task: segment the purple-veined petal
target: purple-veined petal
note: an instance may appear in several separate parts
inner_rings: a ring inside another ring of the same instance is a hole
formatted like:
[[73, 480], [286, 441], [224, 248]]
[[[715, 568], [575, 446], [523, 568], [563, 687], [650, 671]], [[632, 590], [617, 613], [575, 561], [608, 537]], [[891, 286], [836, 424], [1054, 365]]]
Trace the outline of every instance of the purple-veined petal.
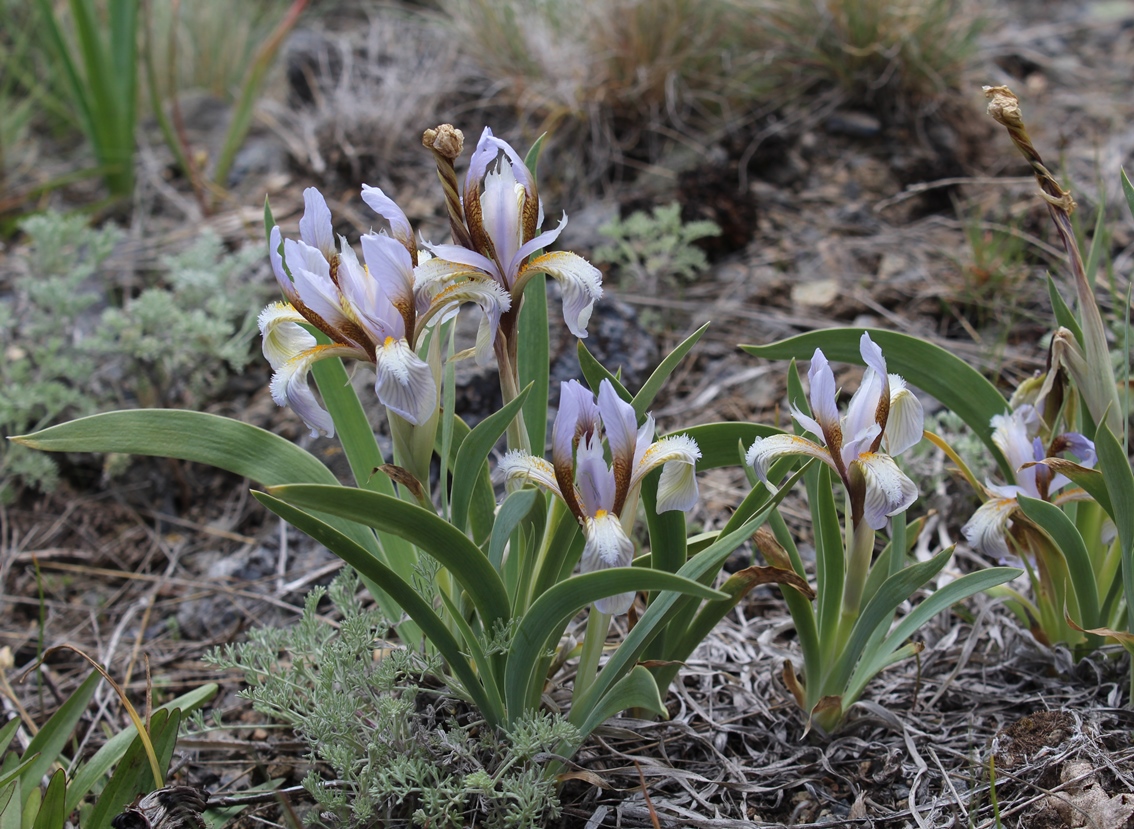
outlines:
[[857, 462], [864, 473], [866, 488], [864, 503], [864, 519], [872, 529], [880, 529], [886, 525], [887, 518], [907, 509], [917, 497], [918, 491], [915, 483], [904, 474], [890, 456], [879, 453], [866, 453], [859, 456]]
[[434, 257], [420, 262], [414, 271], [414, 292], [418, 316], [426, 314], [434, 303], [435, 298], [458, 281], [468, 278], [480, 279], [491, 282], [499, 286], [499, 282], [482, 269], [475, 268], [459, 263]]
[[517, 281], [524, 280], [533, 274], [545, 273], [558, 281], [562, 290], [564, 319], [572, 334], [581, 339], [587, 336], [586, 328], [593, 309], [594, 302], [602, 297], [601, 273], [592, 265], [574, 253], [566, 252], [553, 252], [542, 255], [528, 263], [518, 276]]
[[432, 370], [409, 346], [404, 339], [389, 337], [376, 351], [376, 378], [375, 391], [381, 403], [413, 425], [421, 425], [435, 412], [437, 405], [437, 391]]
[[400, 243], [408, 250], [417, 248], [415, 242], [411, 225], [402, 209], [379, 188], [362, 184], [362, 198], [369, 207], [384, 218], [389, 224], [392, 237]]
[[480, 181], [485, 176], [489, 164], [499, 156], [499, 149], [492, 142], [494, 136], [490, 128], [485, 127], [470, 158], [470, 164], [466, 175], [465, 188], [466, 192], [474, 188], [479, 188]]
[[[617, 516], [601, 511], [599, 515], [586, 519], [584, 525], [585, 542], [580, 569], [584, 573], [615, 567], [629, 566], [632, 562], [634, 549], [633, 544], [627, 536]], [[594, 603], [597, 611], [611, 615], [618, 615], [627, 612], [634, 599], [634, 592], [629, 592], [598, 600]]]
[[482, 316], [476, 337], [475, 360], [478, 365], [485, 366], [490, 362], [493, 355], [493, 345], [501, 316], [511, 308], [511, 296], [488, 276], [478, 273], [474, 276], [451, 283], [432, 298], [431, 307], [439, 307], [438, 316], [445, 320], [464, 303], [474, 303], [482, 310]]
[[378, 282], [373, 278], [372, 273], [363, 267], [346, 241], [342, 238], [342, 247], [338, 267], [339, 284], [343, 296], [350, 308], [354, 317], [373, 343], [383, 343], [387, 337], [402, 338], [405, 333], [402, 318], [384, 295]]
[[1035, 482], [1036, 471], [1034, 467], [1022, 468], [1025, 464], [1029, 464], [1036, 460], [1032, 436], [1038, 427], [1039, 419], [1034, 407], [1026, 404], [1014, 410], [1010, 415], [995, 415], [991, 420], [993, 431], [992, 439], [994, 443], [1002, 452], [1016, 476], [1015, 483], [1024, 489], [1031, 497], [1041, 497]]
[[617, 470], [620, 465], [628, 481], [633, 467], [637, 441], [637, 424], [633, 406], [620, 398], [609, 380], [602, 379], [598, 394], [598, 406], [613, 461]]
[[844, 465], [848, 466], [862, 454], [870, 452], [870, 448], [882, 430], [881, 426], [877, 422], [872, 422], [843, 445], [841, 455]]
[[585, 418], [585, 409], [594, 407], [594, 396], [577, 381], [569, 380], [560, 383], [559, 406], [553, 426], [552, 437], [552, 456], [556, 468], [568, 469], [573, 467], [573, 444], [581, 423]]
[[[844, 441], [859, 441], [860, 447], [862, 438], [870, 427], [879, 422], [878, 409], [883, 394], [887, 395], [887, 404], [889, 400], [887, 388], [888, 378], [885, 361], [880, 348], [870, 338], [865, 331], [860, 338], [860, 353], [867, 366], [859, 386], [849, 402], [846, 416], [842, 423]], [[879, 434], [880, 430], [875, 430], [871, 439]]]
[[258, 317], [258, 324], [262, 337], [263, 354], [274, 370], [301, 353], [310, 349], [317, 345], [315, 337], [300, 325], [305, 320], [289, 303], [275, 302], [265, 307]]
[[1019, 506], [1015, 497], [995, 497], [984, 503], [960, 530], [969, 544], [976, 550], [996, 561], [1008, 558], [1013, 554], [1007, 543], [1007, 530], [1012, 515]]
[[821, 424], [813, 418], [805, 413], [794, 404], [789, 404], [790, 412], [793, 419], [807, 432], [815, 436], [819, 442], [825, 445], [826, 439]]
[[892, 456], [897, 456], [921, 440], [924, 429], [924, 414], [921, 402], [908, 388], [902, 378], [892, 373], [889, 378], [891, 391], [890, 408], [885, 430], [884, 439], [888, 453]]
[[746, 454], [746, 462], [766, 485], [772, 487], [767, 478], [767, 471], [773, 463], [781, 458], [789, 456], [804, 456], [816, 458], [837, 470], [829, 452], [826, 448], [799, 436], [787, 434], [782, 434], [761, 438], [756, 438]]
[[316, 188], [310, 187], [304, 190], [305, 211], [299, 223], [299, 230], [302, 241], [319, 251], [329, 260], [335, 253], [335, 242], [332, 226], [331, 213], [322, 194]]
[[552, 465], [545, 460], [519, 450], [511, 450], [501, 459], [498, 469], [504, 480], [506, 487], [511, 490], [528, 483], [532, 483], [562, 498]]
[[365, 261], [370, 274], [378, 283], [383, 293], [395, 307], [412, 307], [414, 300], [415, 272], [410, 254], [400, 242], [391, 237], [374, 233], [361, 236], [361, 244]]
[[[498, 262], [506, 269], [523, 243], [523, 229], [522, 210], [526, 191], [516, 180], [509, 165], [499, 164], [487, 172], [483, 179], [483, 191], [481, 195], [482, 218], [485, 232], [492, 242]], [[515, 277], [514, 273], [506, 272], [507, 288], [511, 288]]]
[[512, 274], [518, 271], [523, 260], [537, 251], [552, 245], [566, 226], [568, 214], [564, 213], [556, 227], [539, 234], [521, 246], [511, 261], [505, 265]]
[[311, 365], [320, 359], [338, 356], [360, 356], [355, 349], [337, 345], [318, 345], [298, 354], [278, 367], [272, 377], [269, 388], [273, 399], [279, 406], [290, 406], [309, 428], [312, 438], [321, 433], [329, 437], [334, 436], [334, 423], [330, 415], [318, 402], [308, 382], [307, 376]]
[[496, 263], [482, 254], [458, 245], [446, 244], [430, 244], [427, 249], [435, 258], [482, 271], [497, 281], [506, 289], [511, 288]]
[[1087, 467], [1093, 467], [1097, 461], [1097, 455], [1094, 442], [1087, 438], [1083, 434], [1075, 432], [1068, 432], [1061, 436], [1066, 443], [1065, 451], [1071, 452], [1078, 460], [1081, 465]]
[[581, 504], [586, 515], [594, 516], [601, 511], [608, 512], [613, 509], [615, 494], [615, 481], [613, 472], [607, 464], [604, 456], [602, 444], [597, 434], [592, 434], [589, 439], [585, 437], [581, 440], [576, 451], [576, 480], [579, 491]]
[[817, 348], [812, 357], [808, 373], [809, 385], [809, 400], [814, 420], [820, 427], [825, 444], [829, 444], [831, 435], [837, 434], [840, 428], [839, 415], [836, 400], [836, 389], [834, 375], [823, 352]]

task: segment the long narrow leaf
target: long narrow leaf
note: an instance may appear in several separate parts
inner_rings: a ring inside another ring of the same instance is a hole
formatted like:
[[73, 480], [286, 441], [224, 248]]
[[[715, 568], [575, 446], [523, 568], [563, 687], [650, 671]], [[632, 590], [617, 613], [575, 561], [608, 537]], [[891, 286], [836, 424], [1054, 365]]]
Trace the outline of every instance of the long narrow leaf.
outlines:
[[631, 708], [641, 708], [660, 715], [666, 715], [666, 710], [657, 683], [647, 669], [641, 666], [635, 666], [625, 675], [588, 711], [586, 716], [578, 726], [580, 736], [585, 738], [596, 728], [619, 712]]
[[1014, 472], [992, 440], [989, 425], [992, 416], [1007, 412], [1007, 402], [995, 387], [977, 371], [948, 351], [914, 336], [878, 329], [846, 328], [814, 331], [763, 346], [741, 345], [742, 349], [756, 356], [769, 359], [810, 359], [816, 347], [821, 347], [827, 359], [859, 364], [863, 363], [859, 350], [859, 341], [863, 332], [868, 331], [873, 341], [880, 346], [885, 354], [889, 370], [902, 375], [907, 382], [927, 392], [963, 419], [986, 446], [1008, 479], [1012, 479]]
[[[670, 595], [689, 594], [705, 599], [723, 598], [722, 594], [687, 578], [672, 574], [639, 568], [620, 567], [582, 574], [556, 584], [534, 602], [519, 624], [509, 653], [505, 681], [505, 695], [510, 718], [517, 718], [538, 704], [540, 690], [545, 678], [532, 670], [547, 649], [549, 640], [560, 633], [569, 621], [582, 609], [598, 599], [626, 592], [642, 590], [670, 591]], [[599, 699], [606, 691], [605, 687], [594, 699]]]
[[498, 620], [506, 622], [510, 614], [508, 598], [502, 581], [479, 548], [455, 527], [428, 510], [392, 497], [352, 488], [299, 484], [268, 488], [272, 496], [298, 507], [338, 516], [382, 531], [399, 535], [429, 554], [451, 571], [474, 602], [487, 628]]
[[642, 386], [632, 402], [636, 414], [639, 419], [643, 417], [670, 376], [686, 355], [700, 339], [711, 324], [707, 322], [698, 329], [675, 348], [658, 366]]
[[577, 352], [581, 370], [590, 389], [597, 394], [602, 380], [608, 380], [620, 398], [628, 403], [632, 403], [633, 397], [616, 375], [603, 366], [588, 350], [583, 340], [578, 340]]
[[738, 462], [737, 448], [739, 444], [747, 449], [757, 437], [767, 437], [781, 432], [777, 429], [757, 424], [724, 422], [704, 424], [684, 429], [676, 430], [670, 434], [683, 434], [695, 439], [702, 454], [697, 463], [697, 470], [704, 470], [723, 467], [736, 466]]
[[[67, 790], [66, 810], [68, 814], [74, 811], [82, 800], [104, 776], [108, 775], [130, 746], [137, 734], [136, 728], [131, 724], [116, 733], [88, 760], [77, 769]], [[176, 708], [186, 714], [196, 710], [214, 697], [220, 688], [213, 682], [182, 695], [154, 710], [170, 712]]]
[[464, 686], [466, 692], [482, 713], [496, 725], [501, 721], [501, 707], [488, 697], [475, 673], [470, 667], [459, 643], [429, 603], [424, 600], [412, 586], [368, 551], [330, 525], [310, 514], [284, 501], [264, 493], [254, 492], [254, 498], [336, 554], [361, 574], [379, 584], [418, 626], [448, 664], [451, 671]]
[[1129, 459], [1112, 432], [1104, 424], [1098, 428], [1095, 438], [1095, 444], [1101, 469], [1113, 504], [1125, 506], [1116, 508], [1114, 518], [1118, 534], [1121, 553], [1121, 568], [1126, 596], [1128, 630], [1134, 631], [1134, 510], [1130, 506], [1134, 501], [1134, 474], [1131, 470]]
[[1081, 617], [1076, 622], [1084, 628], [1095, 628], [1102, 624], [1100, 613], [1100, 601], [1092, 562], [1084, 541], [1075, 525], [1063, 511], [1053, 504], [1019, 494], [1017, 500], [1023, 513], [1049, 536], [1065, 559]]
[[451, 499], [452, 523], [459, 529], [466, 530], [469, 508], [475, 487], [489, 454], [523, 405], [531, 389], [530, 385], [521, 391], [518, 396], [498, 411], [481, 421], [461, 442], [453, 468], [453, 482]]
[[62, 769], [58, 769], [51, 777], [31, 829], [64, 829], [65, 820], [67, 815], [64, 806], [64, 802], [66, 791], [66, 772]]
[[493, 527], [489, 547], [489, 562], [499, 573], [502, 565], [504, 549], [514, 529], [531, 511], [539, 493], [534, 489], [521, 489], [509, 495], [499, 509]]
[[[89, 829], [109, 829], [112, 818], [124, 809], [139, 792], [149, 792], [156, 786], [141, 740], [136, 737], [120, 761], [111, 780], [100, 794], [93, 810], [85, 825]], [[157, 711], [151, 717], [149, 733], [162, 771], [167, 769], [175, 746], [181, 719], [181, 711], [174, 709]]]
[[45, 776], [52, 765], [57, 762], [63, 749], [71, 740], [76, 726], [86, 710], [88, 704], [101, 678], [99, 674], [93, 673], [78, 687], [32, 739], [24, 753], [28, 756], [35, 754], [39, 755], [36, 761], [22, 773], [20, 780], [22, 791], [27, 792]]
[[908, 638], [935, 616], [955, 604], [975, 594], [1012, 580], [1021, 574], [1020, 568], [994, 567], [965, 575], [939, 589], [919, 604], [896, 625], [876, 651], [866, 656], [856, 669], [849, 685], [849, 699], [854, 700], [868, 681], [884, 667], [889, 655]]

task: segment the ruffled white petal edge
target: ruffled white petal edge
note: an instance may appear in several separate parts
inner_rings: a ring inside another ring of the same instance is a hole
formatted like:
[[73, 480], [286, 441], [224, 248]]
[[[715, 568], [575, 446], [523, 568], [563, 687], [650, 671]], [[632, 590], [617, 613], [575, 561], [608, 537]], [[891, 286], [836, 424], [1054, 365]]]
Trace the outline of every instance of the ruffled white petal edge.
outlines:
[[314, 362], [327, 357], [356, 355], [355, 349], [334, 345], [317, 345], [296, 355], [279, 366], [273, 375], [269, 387], [273, 399], [279, 406], [290, 406], [309, 428], [312, 438], [321, 434], [334, 437], [334, 424], [330, 415], [318, 402], [307, 380], [309, 369]]
[[887, 518], [907, 509], [919, 495], [916, 484], [904, 474], [890, 456], [879, 453], [864, 453], [858, 457], [857, 462], [863, 470], [866, 483], [866, 489], [864, 501], [864, 519], [872, 529], [882, 529], [886, 524]]
[[545, 273], [558, 281], [562, 289], [564, 319], [572, 334], [581, 339], [587, 336], [586, 328], [592, 313], [594, 303], [603, 296], [600, 271], [581, 257], [574, 253], [559, 251], [542, 255], [528, 263], [517, 277], [517, 281], [524, 281], [530, 274]]
[[644, 476], [657, 467], [662, 465], [662, 473], [659, 479], [656, 504], [657, 512], [692, 509], [699, 497], [694, 465], [701, 457], [701, 452], [695, 440], [687, 435], [680, 434], [665, 437], [655, 442], [648, 447], [636, 467], [630, 485], [632, 489], [640, 483]]
[[562, 495], [551, 463], [544, 459], [519, 450], [510, 450], [501, 460], [498, 466], [498, 472], [503, 478], [506, 487], [510, 490], [521, 487], [528, 483], [532, 483], [556, 495], [562, 499]]
[[921, 440], [924, 429], [924, 414], [921, 402], [908, 388], [902, 378], [892, 373], [889, 378], [891, 391], [890, 406], [884, 437], [888, 453], [893, 457], [900, 454]]
[[258, 324], [262, 337], [263, 354], [274, 370], [301, 353], [314, 347], [317, 343], [316, 338], [300, 325], [305, 320], [289, 303], [275, 302], [265, 307], [258, 316]]
[[1007, 528], [1012, 515], [1018, 507], [1018, 501], [1013, 497], [995, 497], [984, 503], [960, 530], [972, 548], [996, 561], [1010, 557], [1012, 553], [1007, 543]]
[[384, 218], [389, 223], [392, 236], [407, 249], [414, 249], [415, 245], [412, 228], [403, 210], [378, 187], [362, 184], [362, 200], [373, 210]]
[[412, 350], [404, 339], [395, 339], [391, 337], [376, 350], [376, 378], [375, 391], [381, 403], [414, 425], [421, 425], [437, 410], [437, 391], [432, 371], [429, 366]]
[[446, 319], [451, 312], [457, 310], [463, 303], [474, 303], [482, 310], [482, 317], [477, 334], [475, 348], [475, 360], [478, 365], [485, 366], [490, 362], [493, 355], [493, 345], [501, 316], [511, 308], [511, 296], [493, 280], [478, 272], [460, 281], [452, 282], [431, 298], [430, 307], [440, 308], [439, 319]]
[[[632, 542], [627, 536], [618, 517], [612, 513], [601, 511], [596, 517], [586, 519], [584, 526], [585, 543], [581, 561], [581, 571], [585, 573], [615, 567], [629, 566], [632, 562], [634, 547]], [[611, 615], [619, 615], [628, 611], [634, 599], [634, 592], [629, 592], [596, 600], [594, 604], [597, 611]]]
[[770, 487], [767, 477], [768, 468], [776, 461], [783, 457], [801, 455], [818, 459], [837, 471], [830, 454], [825, 448], [796, 435], [782, 434], [761, 438], [756, 438], [746, 454], [746, 463], [752, 467], [758, 478]]

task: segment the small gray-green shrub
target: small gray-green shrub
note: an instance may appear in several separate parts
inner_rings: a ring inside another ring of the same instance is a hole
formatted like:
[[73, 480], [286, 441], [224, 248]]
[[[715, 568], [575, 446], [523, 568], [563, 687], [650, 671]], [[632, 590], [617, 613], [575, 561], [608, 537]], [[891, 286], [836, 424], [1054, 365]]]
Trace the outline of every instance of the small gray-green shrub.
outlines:
[[614, 265], [630, 281], [641, 289], [654, 290], [660, 285], [678, 286], [692, 281], [709, 266], [704, 252], [693, 244], [701, 238], [721, 235], [720, 227], [710, 220], [682, 222], [680, 203], [654, 207], [653, 214], [639, 211], [624, 219], [615, 219], [601, 228], [600, 233], [611, 240], [610, 244], [600, 246], [594, 251], [593, 260]]
[[[6, 436], [36, 430], [64, 416], [81, 416], [112, 406], [132, 405], [155, 406], [200, 404], [221, 390], [231, 371], [239, 371], [249, 359], [256, 312], [265, 297], [264, 280], [248, 277], [263, 255], [256, 245], [229, 255], [216, 235], [204, 233], [183, 252], [163, 258], [153, 285], [122, 301], [122, 290], [109, 275], [107, 261], [124, 235], [117, 227], [91, 228], [83, 217], [50, 212], [26, 219], [20, 226], [30, 240], [25, 251], [15, 256], [14, 276], [0, 296], [0, 434]], [[50, 457], [4, 441], [0, 443], [0, 501], [12, 499], [20, 486], [49, 490], [57, 483], [58, 469]]]
[[[363, 608], [356, 596], [359, 585], [357, 574], [348, 568], [326, 589], [319, 586], [307, 596], [301, 620], [289, 628], [256, 627], [246, 643], [222, 646], [205, 657], [219, 668], [243, 670], [248, 687], [240, 693], [259, 711], [293, 728], [308, 746], [310, 760], [329, 766], [339, 785], [332, 787], [313, 769], [303, 781], [322, 813], [352, 827], [407, 825], [434, 827], [531, 827], [560, 814], [554, 781], [539, 762], [563, 741], [577, 740], [577, 731], [561, 717], [545, 714], [522, 719], [502, 736], [479, 720], [462, 717], [460, 705], [435, 681], [441, 667], [438, 659], [403, 647], [385, 647], [380, 638], [391, 626], [380, 610]], [[337, 628], [318, 615], [317, 607], [325, 594], [343, 618]]]

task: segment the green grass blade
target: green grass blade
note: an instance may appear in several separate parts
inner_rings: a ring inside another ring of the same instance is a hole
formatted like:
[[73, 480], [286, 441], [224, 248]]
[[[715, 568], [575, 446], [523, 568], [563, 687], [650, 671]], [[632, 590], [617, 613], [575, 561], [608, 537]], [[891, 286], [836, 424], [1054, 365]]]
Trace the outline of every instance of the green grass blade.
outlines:
[[1127, 608], [1127, 631], [1134, 631], [1134, 509], [1129, 508], [1134, 502], [1134, 478], [1127, 455], [1111, 431], [1104, 424], [1096, 431], [1095, 442], [1100, 467], [1112, 501], [1116, 505], [1125, 505], [1125, 508], [1117, 508], [1114, 516], [1121, 552], [1121, 565]]
[[58, 769], [51, 777], [31, 829], [64, 829], [65, 820], [67, 815], [64, 806], [64, 802], [66, 791], [66, 772], [62, 769]]
[[499, 572], [502, 566], [504, 549], [512, 533], [518, 524], [526, 518], [531, 511], [537, 499], [538, 491], [534, 489], [523, 489], [515, 491], [505, 499], [497, 514], [490, 538], [488, 559], [491, 565]]
[[[140, 739], [136, 736], [118, 764], [111, 780], [100, 794], [93, 810], [85, 825], [86, 829], [110, 829], [112, 818], [130, 804], [139, 792], [151, 792], [154, 787], [153, 775]], [[161, 770], [167, 769], [175, 746], [181, 719], [181, 711], [175, 709], [156, 711], [150, 719], [150, 735]]]
[[467, 530], [469, 509], [475, 487], [488, 456], [524, 404], [532, 389], [529, 384], [515, 398], [497, 412], [485, 418], [461, 441], [453, 468], [453, 480], [451, 500], [452, 522], [458, 529]]
[[578, 727], [581, 737], [585, 738], [596, 728], [621, 711], [632, 708], [640, 708], [664, 716], [666, 711], [657, 683], [647, 669], [641, 666], [635, 666], [605, 693], [589, 711]]
[[636, 415], [640, 419], [644, 416], [665, 383], [682, 360], [705, 333], [710, 324], [707, 322], [698, 329], [675, 348], [659, 365], [642, 386], [632, 401]]
[[[505, 677], [505, 696], [510, 719], [514, 719], [538, 706], [540, 691], [546, 678], [532, 671], [547, 649], [549, 640], [559, 635], [570, 620], [585, 607], [598, 599], [626, 592], [644, 590], [668, 591], [671, 595], [688, 594], [704, 599], [719, 599], [724, 595], [687, 578], [669, 573], [630, 567], [618, 567], [574, 576], [551, 587], [533, 603], [519, 624], [509, 653]], [[599, 699], [606, 691], [605, 687], [594, 699]]]
[[[67, 791], [66, 810], [68, 814], [74, 811], [82, 800], [104, 776], [109, 775], [114, 766], [120, 760], [136, 737], [136, 728], [131, 724], [114, 735], [89, 759], [76, 770]], [[214, 697], [220, 688], [214, 683], [210, 683], [183, 695], [159, 707], [155, 711], [171, 711], [176, 708], [185, 713], [189, 713], [199, 708]]]
[[1023, 514], [1046, 533], [1063, 556], [1073, 585], [1081, 619], [1075, 620], [1081, 627], [1092, 629], [1101, 626], [1100, 603], [1092, 562], [1084, 541], [1074, 523], [1060, 508], [1048, 502], [1020, 495], [1017, 499]]
[[588, 350], [583, 340], [578, 340], [577, 352], [581, 370], [588, 387], [597, 394], [602, 380], [608, 380], [620, 398], [626, 402], [632, 404], [633, 397], [618, 378], [601, 364]]
[[62, 751], [71, 740], [76, 726], [86, 710], [88, 704], [101, 678], [97, 671], [93, 673], [79, 686], [31, 740], [24, 754], [28, 756], [35, 754], [39, 755], [35, 762], [21, 774], [20, 783], [23, 792], [28, 792], [45, 776], [52, 765], [57, 762]]
[[523, 409], [523, 416], [532, 453], [542, 455], [546, 440], [550, 364], [549, 317], [546, 278], [535, 278], [528, 283], [523, 292], [523, 302], [519, 315], [517, 335], [519, 339], [517, 355], [519, 384], [521, 388], [531, 387], [531, 392]]
[[1123, 168], [1120, 172], [1122, 187], [1131, 215], [1134, 217], [1134, 188], [1125, 170]]
[[931, 395], [963, 419], [986, 446], [1008, 479], [1013, 479], [1013, 473], [999, 449], [992, 441], [989, 423], [993, 415], [1007, 413], [1007, 401], [986, 378], [959, 358], [942, 348], [913, 336], [877, 329], [845, 328], [814, 331], [763, 346], [741, 345], [742, 349], [753, 355], [768, 359], [810, 359], [816, 347], [821, 347], [828, 360], [863, 364], [859, 349], [859, 341], [863, 332], [868, 331], [873, 341], [881, 347], [886, 357], [888, 369], [903, 376], [906, 381]]
[[463, 685], [468, 696], [486, 717], [493, 718], [493, 726], [501, 722], [502, 706], [487, 696], [477, 676], [468, 663], [457, 640], [429, 603], [407, 582], [370, 552], [322, 520], [284, 501], [264, 493], [254, 492], [254, 497], [268, 508], [333, 552], [363, 576], [378, 584], [417, 625], [445, 660], [453, 674]]
[[468, 593], [481, 615], [483, 623], [487, 629], [498, 620], [507, 621], [510, 614], [508, 598], [502, 581], [481, 550], [458, 529], [428, 510], [392, 497], [368, 491], [341, 487], [299, 484], [269, 488], [272, 496], [295, 506], [333, 515], [402, 537], [433, 557], [450, 570]]
[[[350, 465], [357, 486], [391, 496], [395, 494], [394, 488], [389, 478], [381, 473], [375, 474], [374, 470], [386, 463], [358, 396], [352, 385], [348, 374], [340, 358], [331, 358], [318, 361], [312, 365], [311, 372], [315, 379], [321, 396], [334, 421], [336, 434]], [[325, 344], [330, 342], [321, 334], [316, 337]]]
[[757, 437], [767, 437], [781, 432], [777, 429], [757, 424], [728, 422], [705, 424], [675, 431], [669, 434], [683, 434], [692, 437], [697, 443], [702, 455], [697, 464], [698, 471], [738, 465], [739, 460], [737, 451], [738, 443], [747, 449]]
[[[818, 464], [804, 477], [815, 531], [816, 561], [817, 618], [820, 641], [825, 643], [829, 649], [836, 648], [840, 638], [838, 632], [846, 570], [846, 553], [842, 527], [840, 523], [833, 492], [830, 470], [825, 465]], [[824, 655], [825, 662], [832, 661], [836, 654], [829, 651]]]
[[[893, 628], [876, 651], [866, 656], [855, 671], [848, 686], [847, 704], [856, 699], [869, 680], [886, 665], [892, 652], [932, 618], [953, 605], [978, 593], [1007, 582], [1019, 576], [1022, 571], [1018, 568], [993, 567], [965, 575], [937, 590], [918, 605]], [[907, 569], [932, 563], [933, 559]], [[938, 557], [950, 552], [946, 549]]]
[[[14, 717], [0, 729], [0, 757], [2, 757], [7, 750], [11, 742], [20, 723], [19, 717]], [[7, 782], [0, 778], [0, 788]]]

